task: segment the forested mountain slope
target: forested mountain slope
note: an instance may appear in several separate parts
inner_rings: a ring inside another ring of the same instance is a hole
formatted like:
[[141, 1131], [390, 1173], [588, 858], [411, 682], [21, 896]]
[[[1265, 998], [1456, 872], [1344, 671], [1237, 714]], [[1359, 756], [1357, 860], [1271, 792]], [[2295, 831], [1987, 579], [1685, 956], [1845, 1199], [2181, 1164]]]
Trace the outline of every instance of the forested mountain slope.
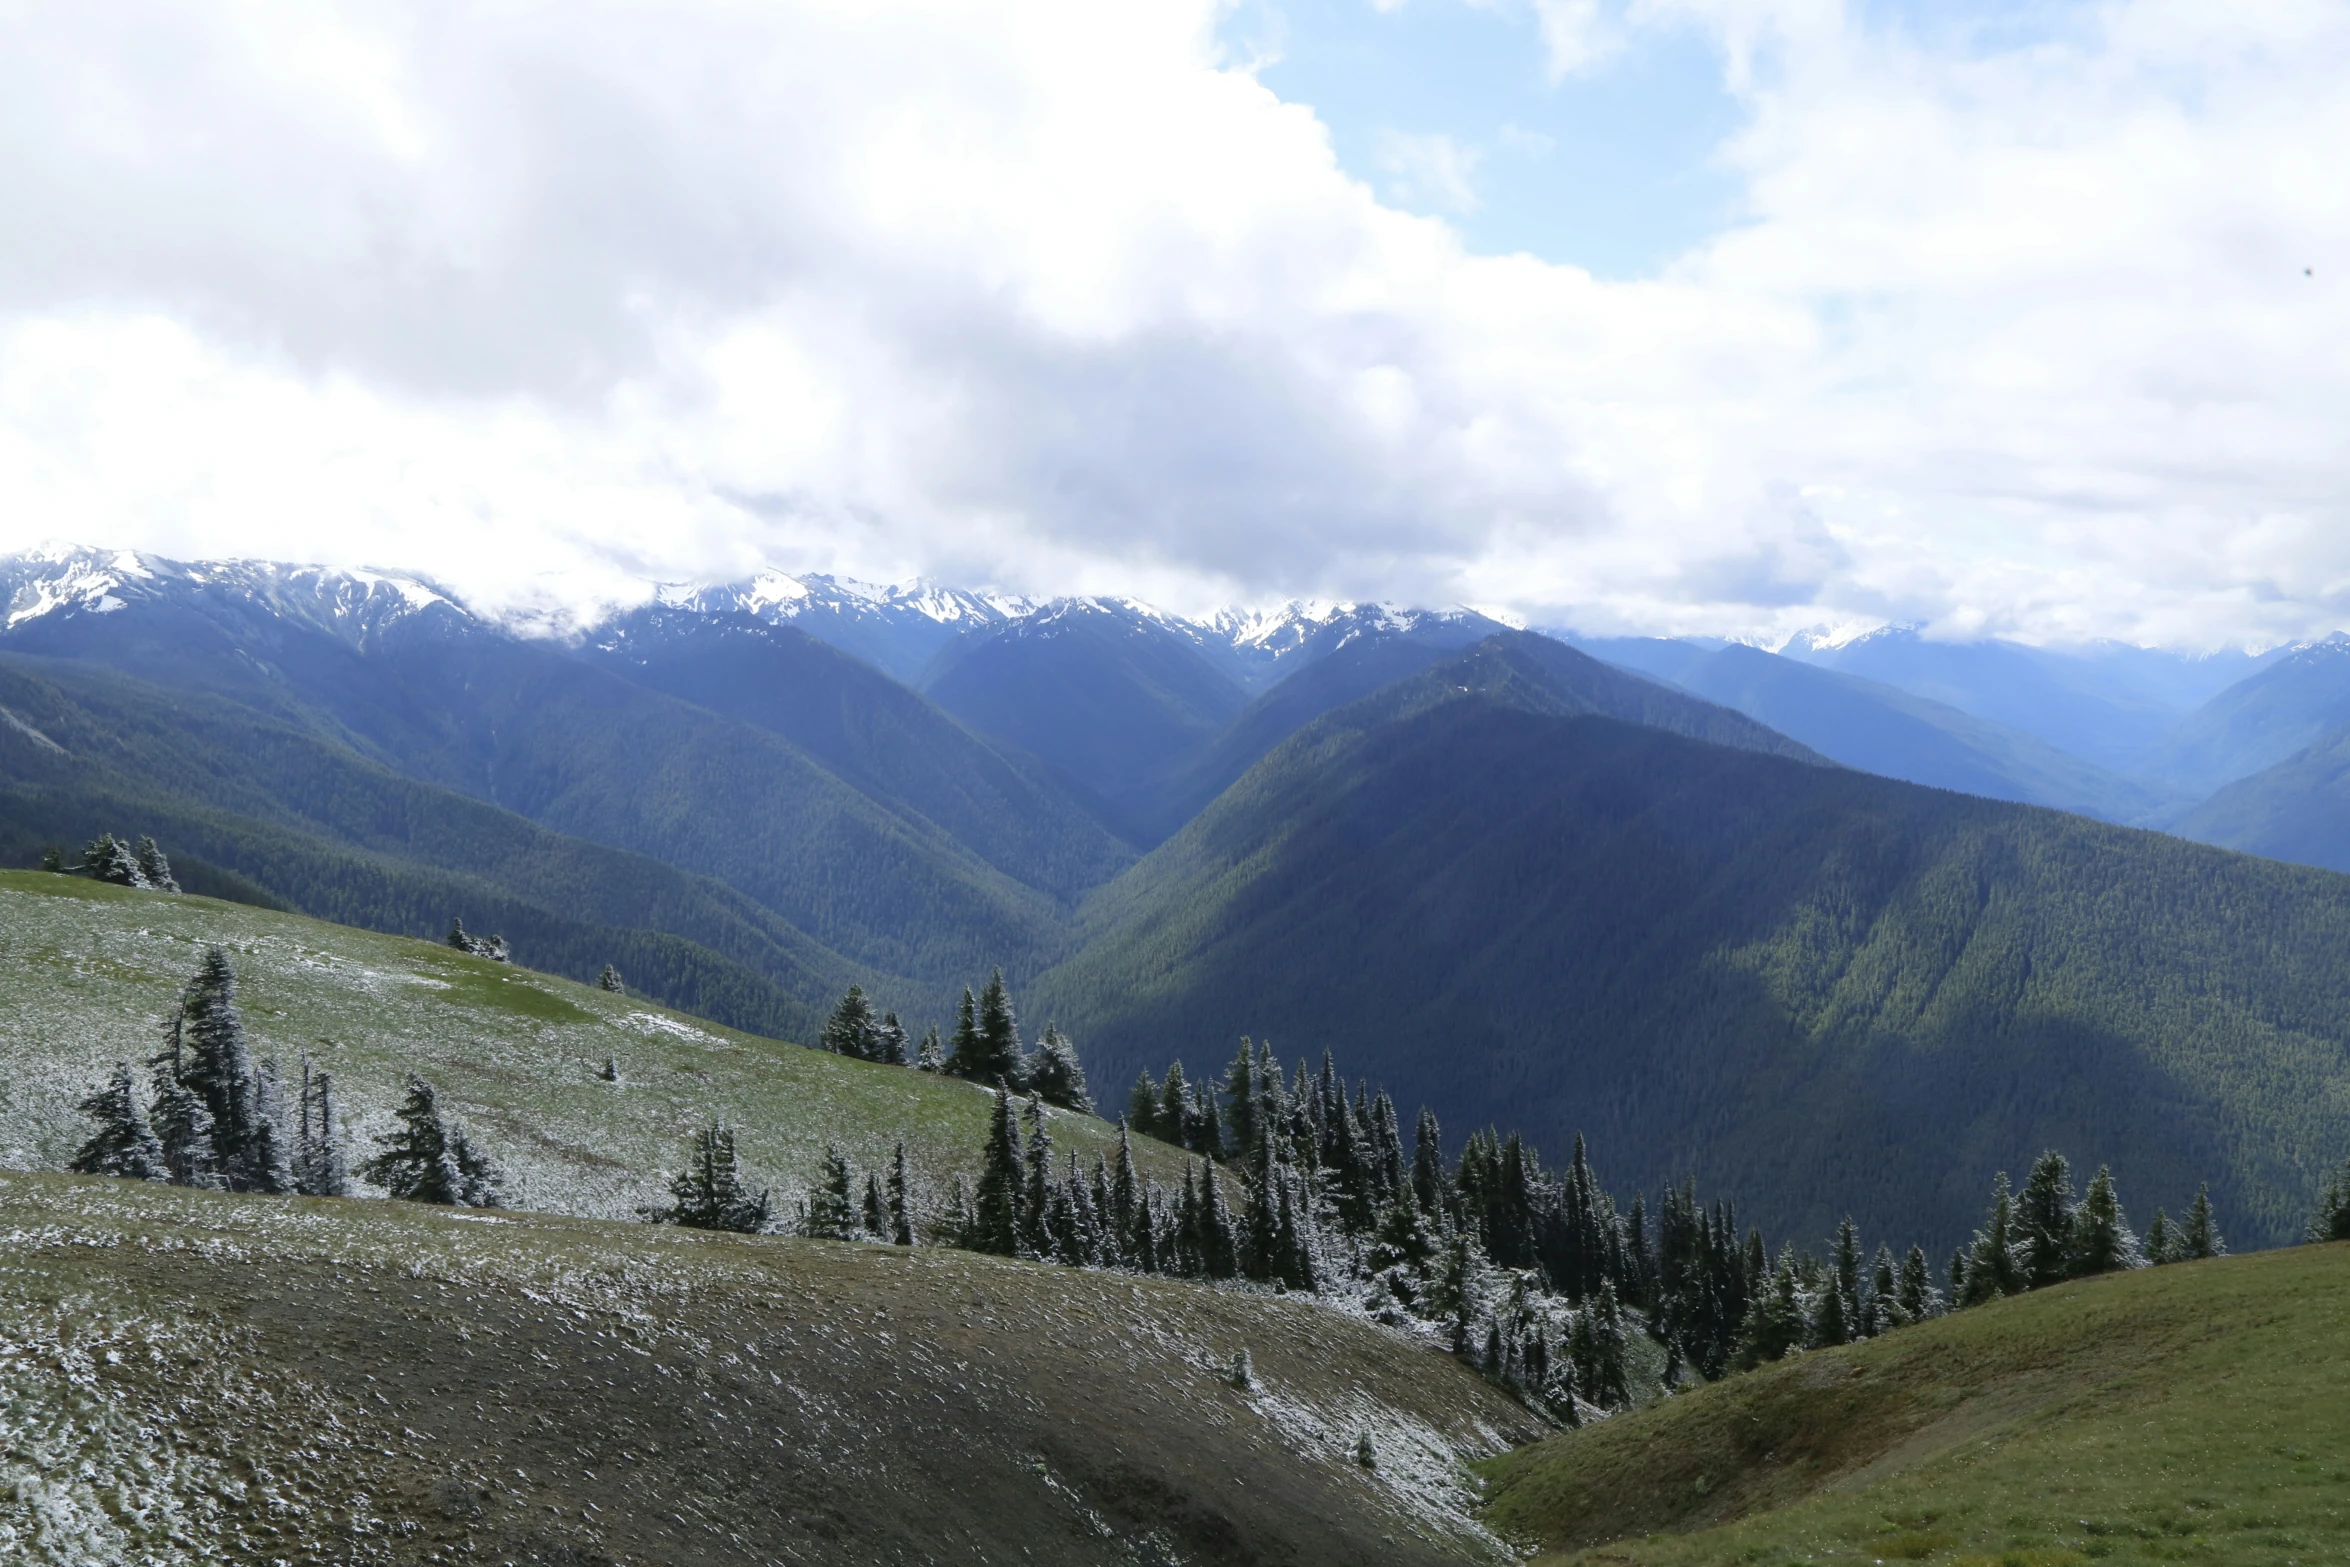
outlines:
[[2350, 948], [2350, 881], [2037, 809], [1949, 794], [1595, 716], [1546, 666], [1590, 659], [1500, 640], [1308, 726], [1088, 907], [1086, 949], [1047, 977], [1039, 993], [1092, 1047], [1098, 1075], [1165, 1061], [1222, 1062], [1241, 1033], [1269, 1036], [1286, 1055], [1332, 1047], [1407, 1103], [1427, 1101], [1454, 1127], [1504, 1124], [1553, 1149], [1585, 1130], [1611, 1166], [1648, 1188], [1686, 1174], [1744, 1195], [1772, 1231], [1824, 1236], [1847, 1203], [1866, 1229], [1956, 1242], [1978, 1218], [1980, 1172], [2062, 1145], [2085, 1163], [2111, 1161], [2127, 1190], [2177, 1206], [2207, 1177], [2234, 1234], [2275, 1241], [2299, 1225], [2350, 1107], [2350, 1003], [2339, 955]]
[[1095, 802], [1104, 819], [1132, 840], [1148, 840], [1148, 803], [1155, 788], [1211, 741], [1248, 701], [1240, 682], [1203, 651], [1199, 633], [1114, 601], [1071, 600], [945, 650], [925, 683], [928, 696], [976, 730], [1044, 760]]
[[992, 746], [912, 690], [790, 624], [771, 624], [745, 612], [718, 614], [655, 606], [622, 617], [598, 629], [583, 646], [584, 656], [642, 685], [783, 736], [866, 796], [918, 813], [1007, 876], [1066, 898], [1116, 875], [1134, 856], [1049, 771], [1032, 758]]
[[2350, 638], [2338, 637], [2298, 649], [2210, 699], [2183, 720], [2152, 760], [2151, 766], [2190, 796], [2209, 794], [2229, 783], [2286, 761], [2350, 722]]
[[1707, 699], [1732, 707], [1847, 766], [1928, 786], [2076, 811], [2119, 822], [2142, 822], [2164, 802], [2158, 792], [2025, 733], [1906, 691], [1741, 645], [1704, 649], [1687, 643], [1614, 639], [1585, 645], [1595, 655], [1664, 679]]
[[2350, 725], [2334, 730], [2286, 760], [2224, 786], [2173, 822], [2171, 829], [2189, 838], [2267, 857], [2342, 871], [2350, 871]]

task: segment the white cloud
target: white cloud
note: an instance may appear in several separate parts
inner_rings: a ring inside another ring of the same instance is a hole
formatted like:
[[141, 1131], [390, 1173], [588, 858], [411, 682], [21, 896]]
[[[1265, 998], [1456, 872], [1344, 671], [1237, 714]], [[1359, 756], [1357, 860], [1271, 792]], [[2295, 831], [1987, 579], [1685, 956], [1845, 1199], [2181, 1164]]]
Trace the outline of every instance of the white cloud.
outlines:
[[1547, 69], [1553, 81], [1593, 71], [1622, 47], [1620, 34], [1597, 0], [1533, 0], [1533, 7], [1546, 54]]
[[[2330, 164], [2350, 138], [2350, 19], [2335, 5], [2115, 3], [2062, 37], [1996, 50], [1861, 27], [1828, 1], [1642, 0], [1635, 18], [1710, 28], [1752, 117], [1723, 157], [1747, 184], [1743, 221], [1652, 280], [1610, 284], [1529, 258], [1473, 258], [1441, 221], [1402, 213], [1339, 171], [1321, 126], [1216, 55], [1214, 0], [875, 0], [854, 6], [284, 4], [20, 9], [0, 28], [0, 549], [54, 534], [189, 553], [251, 553], [420, 566], [496, 603], [577, 603], [646, 576], [730, 573], [758, 563], [1205, 599], [1312, 591], [1577, 609], [1595, 624], [1769, 633], [1824, 619], [1910, 618], [2042, 636], [2118, 634], [2187, 641], [2303, 634], [2350, 619], [2349, 194]], [[1475, 160], [1451, 143], [1397, 159], [1423, 209], [1465, 211]]]
[[1374, 157], [1377, 165], [1388, 178], [1387, 191], [1390, 199], [1407, 208], [1455, 214], [1472, 213], [1481, 205], [1474, 181], [1485, 153], [1444, 133], [1408, 133], [1385, 127], [1375, 137]]

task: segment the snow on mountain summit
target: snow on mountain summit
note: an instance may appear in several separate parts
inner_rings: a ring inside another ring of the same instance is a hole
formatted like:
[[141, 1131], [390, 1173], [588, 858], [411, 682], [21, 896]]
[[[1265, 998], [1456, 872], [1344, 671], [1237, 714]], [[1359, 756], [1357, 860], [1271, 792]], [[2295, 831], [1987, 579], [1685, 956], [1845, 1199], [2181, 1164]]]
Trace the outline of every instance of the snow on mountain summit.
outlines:
[[116, 613], [138, 603], [189, 595], [207, 595], [245, 601], [353, 640], [439, 604], [465, 614], [447, 594], [419, 576], [408, 573], [248, 560], [185, 562], [137, 552], [64, 544], [47, 544], [0, 560], [0, 628], [13, 633], [60, 615]]

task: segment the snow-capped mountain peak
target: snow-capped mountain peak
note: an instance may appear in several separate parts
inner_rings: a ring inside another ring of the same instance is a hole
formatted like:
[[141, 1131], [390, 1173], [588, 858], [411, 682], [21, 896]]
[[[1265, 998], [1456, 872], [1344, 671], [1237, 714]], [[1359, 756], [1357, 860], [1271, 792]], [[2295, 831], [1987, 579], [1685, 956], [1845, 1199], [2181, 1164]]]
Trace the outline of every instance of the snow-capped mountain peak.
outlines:
[[354, 641], [435, 605], [466, 613], [447, 593], [413, 573], [241, 560], [188, 563], [131, 551], [52, 544], [0, 559], [0, 631], [21, 632], [59, 616], [112, 614], [142, 603], [192, 594], [243, 601]]

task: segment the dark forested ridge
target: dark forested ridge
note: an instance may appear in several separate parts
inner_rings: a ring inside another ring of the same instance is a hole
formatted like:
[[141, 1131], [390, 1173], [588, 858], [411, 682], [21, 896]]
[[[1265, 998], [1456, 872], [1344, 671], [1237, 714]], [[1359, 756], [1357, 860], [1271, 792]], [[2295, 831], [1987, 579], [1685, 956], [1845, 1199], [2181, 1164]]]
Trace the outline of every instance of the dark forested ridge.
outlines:
[[2298, 1225], [2350, 1108], [2350, 1010], [2339, 955], [2350, 948], [2350, 882], [2061, 814], [1934, 791], [1577, 713], [1571, 696], [1494, 645], [1325, 718], [1293, 738], [1088, 908], [1084, 950], [1043, 979], [1039, 992], [1109, 1078], [1173, 1056], [1212, 1057], [1243, 1031], [1299, 1052], [1333, 1044], [1403, 1101], [1425, 1100], [1454, 1125], [1500, 1122], [1552, 1147], [1584, 1128], [1645, 1188], [1690, 1172], [1746, 1192], [1773, 1229], [1826, 1233], [1829, 1193], [1851, 1193], [1864, 1228], [1914, 1222], [1928, 1239], [1963, 1235], [1980, 1201], [1971, 1174], [2060, 1144], [2107, 1163], [2137, 1190], [2186, 1191], [2208, 1173], [2229, 1224], [2247, 1238], [2280, 1239]]

